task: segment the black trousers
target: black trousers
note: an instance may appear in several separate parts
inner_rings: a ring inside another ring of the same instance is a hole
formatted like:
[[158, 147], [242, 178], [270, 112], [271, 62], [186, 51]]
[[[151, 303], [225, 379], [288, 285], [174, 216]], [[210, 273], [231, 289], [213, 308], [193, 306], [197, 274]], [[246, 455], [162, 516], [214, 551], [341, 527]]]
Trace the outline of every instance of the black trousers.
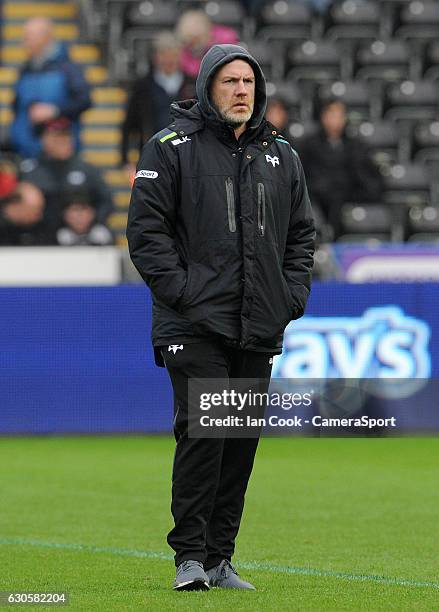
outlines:
[[231, 560], [244, 506], [244, 498], [258, 444], [259, 438], [227, 438], [221, 439], [188, 437], [188, 379], [193, 378], [253, 378], [266, 379], [256, 388], [260, 392], [267, 392], [272, 366], [272, 355], [230, 348], [215, 342], [206, 341], [195, 344], [184, 345], [183, 349], [171, 350], [163, 346], [162, 353], [174, 392], [174, 433], [176, 441], [172, 479], [172, 513], [175, 525], [168, 535], [167, 542], [175, 552], [175, 562], [177, 566], [184, 560], [192, 559], [202, 562], [206, 570], [215, 566], [225, 559]]

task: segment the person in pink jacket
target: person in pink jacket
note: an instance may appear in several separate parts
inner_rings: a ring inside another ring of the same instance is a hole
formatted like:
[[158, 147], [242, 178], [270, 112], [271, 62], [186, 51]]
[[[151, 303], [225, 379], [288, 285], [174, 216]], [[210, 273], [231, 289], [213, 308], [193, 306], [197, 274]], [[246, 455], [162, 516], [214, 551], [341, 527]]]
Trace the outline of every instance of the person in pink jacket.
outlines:
[[237, 32], [233, 29], [222, 25], [212, 24], [209, 18], [203, 10], [189, 10], [182, 15], [177, 25], [176, 33], [183, 46], [181, 58], [181, 67], [184, 73], [190, 78], [195, 80], [199, 71], [202, 57], [214, 44], [236, 44], [239, 40]]

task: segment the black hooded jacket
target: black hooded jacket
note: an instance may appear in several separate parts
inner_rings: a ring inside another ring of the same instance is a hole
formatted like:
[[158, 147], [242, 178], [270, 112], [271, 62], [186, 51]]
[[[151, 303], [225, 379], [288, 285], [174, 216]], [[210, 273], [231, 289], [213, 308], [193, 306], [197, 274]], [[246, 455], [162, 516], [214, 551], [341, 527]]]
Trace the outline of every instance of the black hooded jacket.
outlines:
[[[296, 153], [278, 131], [264, 119], [266, 103], [265, 80], [259, 65], [245, 49], [234, 45], [215, 45], [203, 58], [196, 86], [198, 101], [190, 100], [170, 105], [174, 122], [156, 135], [144, 146], [133, 187], [128, 220], [127, 235], [132, 261], [151, 290], [153, 298], [153, 323], [152, 338], [154, 346], [199, 341], [200, 337], [212, 337], [243, 349], [281, 353], [283, 332], [289, 321], [303, 315], [309, 291], [313, 260], [314, 224], [302, 167]], [[223, 64], [240, 58], [251, 65], [255, 74], [255, 99], [254, 112], [243, 133], [237, 141], [233, 129], [220, 118], [209, 99], [209, 86], [213, 75]]]

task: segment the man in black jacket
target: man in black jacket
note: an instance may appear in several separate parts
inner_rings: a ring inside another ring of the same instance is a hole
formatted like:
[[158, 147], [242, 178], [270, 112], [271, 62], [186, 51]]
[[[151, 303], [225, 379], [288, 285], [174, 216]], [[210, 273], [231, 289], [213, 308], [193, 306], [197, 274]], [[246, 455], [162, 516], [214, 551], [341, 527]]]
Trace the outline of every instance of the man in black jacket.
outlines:
[[303, 315], [309, 291], [313, 258], [314, 226], [301, 163], [288, 142], [264, 118], [266, 103], [265, 80], [259, 65], [245, 49], [234, 45], [215, 45], [203, 58], [196, 86], [198, 99], [172, 104], [174, 123], [154, 136], [143, 149], [132, 191], [127, 233], [132, 260], [153, 294], [153, 341], [157, 362], [166, 365], [174, 390], [174, 432], [177, 443], [173, 468], [172, 511], [175, 523], [167, 541], [174, 550], [177, 573], [174, 589], [184, 590], [217, 587], [254, 589], [240, 578], [230, 563], [243, 509], [245, 493], [258, 442], [257, 438], [198, 439], [188, 435], [188, 382], [190, 378], [240, 378], [263, 379], [257, 391], [267, 391], [273, 355], [281, 352], [284, 327], [292, 320]]
[[320, 107], [320, 128], [318, 132], [306, 139], [298, 149], [305, 169], [307, 182], [311, 199], [314, 205], [319, 207], [332, 227], [335, 239], [340, 234], [341, 208], [343, 204], [350, 202], [380, 202], [384, 186], [382, 176], [370, 157], [365, 144], [357, 138], [350, 137], [346, 132], [347, 117], [346, 106], [341, 99], [331, 98], [324, 101]]

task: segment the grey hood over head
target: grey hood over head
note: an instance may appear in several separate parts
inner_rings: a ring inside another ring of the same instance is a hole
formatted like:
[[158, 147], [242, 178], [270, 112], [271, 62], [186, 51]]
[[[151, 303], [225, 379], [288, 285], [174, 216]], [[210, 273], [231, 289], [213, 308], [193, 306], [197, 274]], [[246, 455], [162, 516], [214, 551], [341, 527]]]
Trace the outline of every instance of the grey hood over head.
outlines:
[[253, 114], [248, 123], [248, 128], [257, 128], [261, 123], [265, 113], [266, 107], [266, 89], [265, 78], [261, 68], [258, 63], [246, 49], [240, 46], [231, 44], [223, 44], [219, 45], [214, 45], [205, 55], [202, 60], [198, 76], [196, 82], [196, 92], [200, 109], [205, 118], [209, 120], [223, 121], [211, 103], [209, 92], [212, 79], [217, 70], [224, 65], [234, 60], [239, 59], [244, 60], [253, 68], [255, 76], [255, 98]]

